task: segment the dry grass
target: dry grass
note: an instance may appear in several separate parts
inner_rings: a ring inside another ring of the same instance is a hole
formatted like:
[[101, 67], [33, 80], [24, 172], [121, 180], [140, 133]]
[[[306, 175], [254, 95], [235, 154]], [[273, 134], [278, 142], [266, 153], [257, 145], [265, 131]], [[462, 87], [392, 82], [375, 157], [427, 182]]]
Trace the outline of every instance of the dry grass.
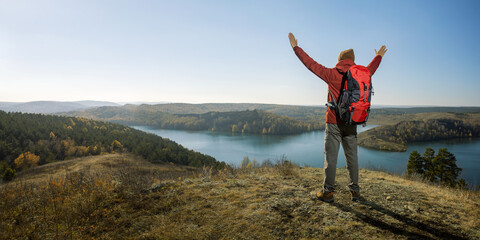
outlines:
[[91, 156], [57, 162], [40, 166], [23, 171], [18, 174], [18, 178], [22, 180], [22, 181], [35, 182], [47, 180], [54, 178], [64, 177], [70, 173], [79, 172], [91, 174], [102, 173], [110, 173], [113, 171], [128, 169], [133, 169], [137, 171], [141, 174], [162, 174], [161, 178], [170, 178], [175, 179], [181, 176], [192, 174], [198, 171], [198, 169], [191, 167], [180, 166], [171, 164], [154, 164], [145, 160], [138, 156], [126, 153], [124, 154], [108, 154], [97, 156]]
[[[377, 171], [361, 170], [360, 175], [363, 201], [351, 202], [347, 188], [347, 173], [345, 169], [337, 169], [337, 190], [334, 204], [323, 203], [310, 196], [322, 187], [323, 170], [315, 168], [300, 168], [288, 162], [279, 162], [273, 166], [247, 169], [225, 169], [219, 172], [213, 172], [209, 168], [197, 169], [167, 165], [152, 165], [131, 155], [106, 155], [95, 158], [76, 159], [77, 163], [58, 166], [44, 166], [55, 170], [56, 174], [48, 176], [49, 170], [44, 170], [25, 176], [14, 182], [0, 187], [0, 208], [2, 220], [0, 224], [0, 239], [89, 239], [93, 238], [110, 239], [334, 239], [480, 239], [480, 206], [479, 193], [440, 187]], [[90, 165], [90, 170], [84, 164], [74, 165], [83, 160]], [[66, 173], [57, 173], [63, 168], [71, 169]]]

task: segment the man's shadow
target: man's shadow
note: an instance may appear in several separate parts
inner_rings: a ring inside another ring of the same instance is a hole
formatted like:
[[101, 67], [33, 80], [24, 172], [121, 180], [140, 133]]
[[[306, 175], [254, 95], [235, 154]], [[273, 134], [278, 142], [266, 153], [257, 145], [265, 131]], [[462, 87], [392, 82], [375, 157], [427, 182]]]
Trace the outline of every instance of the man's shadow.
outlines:
[[[427, 232], [439, 238], [444, 239], [460, 239], [458, 240], [469, 239], [459, 234], [461, 233], [455, 234], [451, 233], [441, 229], [433, 227], [431, 225], [416, 221], [404, 215], [402, 215], [387, 209], [379, 205], [374, 202], [362, 199], [357, 202], [371, 209], [370, 212], [373, 213], [373, 210], [377, 211], [381, 213], [389, 216], [407, 225], [418, 229], [424, 232]], [[353, 213], [356, 217], [360, 219], [366, 223], [371, 225], [382, 229], [387, 230], [397, 235], [403, 235], [411, 239], [435, 239], [428, 236], [420, 233], [409, 231], [405, 229], [398, 225], [385, 223], [381, 218], [375, 218], [375, 214], [365, 214], [358, 211], [349, 206], [343, 205], [339, 203], [332, 203], [330, 204], [338, 208], [343, 211]]]

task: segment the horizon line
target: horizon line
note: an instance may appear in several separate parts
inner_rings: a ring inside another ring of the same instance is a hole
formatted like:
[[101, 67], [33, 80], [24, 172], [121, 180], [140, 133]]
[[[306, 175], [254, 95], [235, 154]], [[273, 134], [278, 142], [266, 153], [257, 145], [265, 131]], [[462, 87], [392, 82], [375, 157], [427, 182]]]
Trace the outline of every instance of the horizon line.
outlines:
[[[274, 103], [246, 102], [205, 102], [201, 103], [183, 102], [156, 101], [121, 101], [95, 100], [77, 100], [71, 101], [49, 100], [35, 100], [33, 101], [18, 102], [16, 101], [0, 101], [0, 103], [21, 104], [40, 102], [46, 102], [67, 103], [90, 102], [105, 102], [117, 104], [122, 105], [144, 105], [142, 104], [149, 105], [174, 104], [189, 104], [193, 105], [212, 104], [250, 104], [273, 105], [301, 106], [314, 107], [326, 107], [322, 104], [296, 104]], [[480, 106], [469, 105], [430, 105], [426, 104], [414, 105], [404, 105], [400, 104], [396, 105], [388, 104], [372, 104], [372, 107], [380, 107], [403, 108], [407, 108], [430, 107], [467, 107], [480, 108]]]

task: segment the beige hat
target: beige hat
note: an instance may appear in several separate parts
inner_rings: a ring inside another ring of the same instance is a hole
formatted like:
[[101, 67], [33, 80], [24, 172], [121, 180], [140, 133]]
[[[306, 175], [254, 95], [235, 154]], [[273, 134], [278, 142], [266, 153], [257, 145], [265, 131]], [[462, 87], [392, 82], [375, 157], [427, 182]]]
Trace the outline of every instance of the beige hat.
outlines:
[[355, 61], [355, 57], [353, 49], [348, 49], [343, 51], [339, 54], [338, 61], [340, 61], [346, 59], [352, 59], [350, 60]]

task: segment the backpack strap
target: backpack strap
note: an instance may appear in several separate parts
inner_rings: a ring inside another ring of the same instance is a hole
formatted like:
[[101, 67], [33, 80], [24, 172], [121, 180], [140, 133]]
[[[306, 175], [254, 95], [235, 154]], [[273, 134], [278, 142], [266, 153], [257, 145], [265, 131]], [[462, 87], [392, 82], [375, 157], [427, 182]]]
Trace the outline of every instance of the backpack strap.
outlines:
[[337, 102], [335, 98], [334, 97], [334, 96], [330, 90], [328, 88], [328, 91], [335, 105], [336, 106], [337, 106]]
[[[342, 93], [344, 89], [345, 83], [348, 78], [347, 74], [348, 74], [349, 70], [346, 72], [348, 73], [343, 74], [342, 79], [341, 86], [339, 90], [339, 96], [336, 100], [332, 92], [331, 92], [329, 88], [328, 91], [331, 97], [332, 101], [329, 102], [327, 102], [326, 106], [333, 110], [335, 110], [336, 114], [340, 114], [337, 112], [339, 111], [337, 102], [339, 102], [342, 95]], [[332, 103], [332, 102], [333, 102], [333, 106]]]
[[333, 101], [328, 101], [325, 105], [332, 110], [336, 110], [334, 111], [337, 112], [338, 108], [337, 102], [334, 97], [330, 90], [328, 90], [329, 93]]
[[344, 74], [343, 73], [342, 80], [342, 81], [340, 89], [340, 95], [345, 86], [345, 84], [348, 78], [348, 73], [349, 75], [350, 70], [346, 70], [348, 71]]
[[348, 69], [347, 73], [343, 74], [342, 79], [341, 86], [339, 90], [339, 98], [337, 101], [334, 97], [334, 96], [330, 90], [327, 91], [330, 93], [332, 99], [335, 104], [336, 107], [337, 105], [337, 103], [340, 99], [340, 97], [344, 88], [345, 84], [346, 81], [348, 77], [347, 75], [349, 71]]

